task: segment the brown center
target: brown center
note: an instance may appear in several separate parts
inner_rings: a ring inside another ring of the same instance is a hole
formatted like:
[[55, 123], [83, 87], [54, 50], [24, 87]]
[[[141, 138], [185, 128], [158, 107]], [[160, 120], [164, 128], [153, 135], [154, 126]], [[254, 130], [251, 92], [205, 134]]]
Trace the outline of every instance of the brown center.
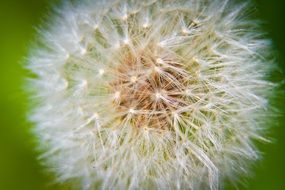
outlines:
[[135, 55], [128, 53], [121, 62], [119, 66], [114, 69], [115, 80], [111, 84], [111, 89], [114, 96], [114, 108], [125, 114], [122, 119], [128, 118], [132, 125], [139, 127], [145, 127], [165, 129], [171, 126], [173, 114], [181, 107], [187, 105], [184, 94], [187, 80], [186, 79], [187, 76], [181, 64], [174, 58], [163, 52], [159, 52], [160, 57], [156, 55], [150, 50], [146, 51], [142, 51]]

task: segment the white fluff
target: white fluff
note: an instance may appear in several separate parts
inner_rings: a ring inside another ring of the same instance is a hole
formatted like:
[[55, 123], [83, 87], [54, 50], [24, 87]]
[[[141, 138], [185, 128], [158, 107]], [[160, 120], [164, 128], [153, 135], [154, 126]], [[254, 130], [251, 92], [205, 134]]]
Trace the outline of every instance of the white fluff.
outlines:
[[[73, 188], [78, 189], [190, 189], [194, 190], [207, 189], [216, 190], [221, 188], [225, 179], [234, 180], [238, 174], [247, 174], [250, 161], [260, 158], [252, 141], [256, 139], [262, 140], [268, 106], [268, 100], [273, 85], [265, 79], [272, 66], [268, 60], [270, 43], [259, 30], [258, 23], [247, 18], [247, 3], [239, 4], [224, 0], [139, 0], [118, 0], [112, 1], [86, 0], [76, 4], [67, 1], [55, 11], [55, 16], [49, 26], [41, 31], [39, 43], [30, 55], [28, 67], [38, 76], [30, 80], [29, 85], [35, 91], [34, 97], [38, 104], [31, 115], [31, 120], [35, 122], [35, 131], [43, 151], [42, 158], [51, 170], [55, 172], [59, 182], [73, 181]], [[153, 91], [153, 96], [142, 91], [149, 83], [150, 77], [154, 75], [168, 84], [153, 85], [151, 90], [147, 89], [148, 93]], [[144, 99], [136, 99], [140, 93]], [[120, 67], [124, 72], [119, 72]]]

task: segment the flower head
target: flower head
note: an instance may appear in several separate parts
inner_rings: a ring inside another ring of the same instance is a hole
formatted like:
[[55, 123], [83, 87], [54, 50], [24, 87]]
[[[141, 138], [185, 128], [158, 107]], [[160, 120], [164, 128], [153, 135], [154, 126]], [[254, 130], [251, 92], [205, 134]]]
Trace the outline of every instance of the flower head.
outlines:
[[258, 29], [258, 23], [245, 17], [247, 3], [239, 4], [223, 0], [180, 0], [176, 1], [166, 0], [119, 0], [113, 1], [87, 0], [78, 4], [66, 3], [59, 8], [49, 27], [41, 32], [40, 44], [30, 56], [29, 68], [38, 76], [30, 81], [30, 86], [36, 90], [36, 98], [39, 104], [30, 118], [36, 123], [35, 132], [44, 151], [43, 157], [51, 169], [57, 173], [59, 182], [71, 180], [77, 181], [81, 189], [153, 189], [218, 189], [225, 178], [233, 179], [237, 174], [248, 172], [248, 161], [258, 159], [258, 153], [252, 141], [256, 139], [262, 139], [263, 123], [268, 105], [267, 101], [272, 85], [265, 77], [271, 66], [267, 59], [269, 43]]

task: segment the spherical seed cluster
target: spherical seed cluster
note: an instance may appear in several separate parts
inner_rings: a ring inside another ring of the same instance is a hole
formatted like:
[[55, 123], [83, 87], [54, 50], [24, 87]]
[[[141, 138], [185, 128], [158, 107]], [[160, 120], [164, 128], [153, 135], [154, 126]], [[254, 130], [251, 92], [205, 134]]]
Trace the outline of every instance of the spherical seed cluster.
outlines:
[[246, 18], [246, 4], [238, 4], [224, 0], [144, 0], [140, 1], [132, 0], [87, 0], [76, 4], [67, 1], [55, 12], [57, 15], [46, 30], [41, 31], [38, 45], [31, 54], [28, 67], [38, 76], [30, 80], [30, 87], [34, 90], [38, 106], [31, 115], [31, 119], [36, 123], [35, 132], [44, 151], [43, 158], [52, 171], [56, 173], [58, 182], [71, 181], [75, 189], [206, 189], [217, 190], [226, 178], [235, 179], [236, 175], [248, 172], [248, 161], [258, 159], [258, 154], [253, 144], [253, 139], [261, 139], [267, 107], [267, 99], [273, 84], [264, 79], [271, 66], [267, 59], [269, 43], [258, 30], [258, 23]]

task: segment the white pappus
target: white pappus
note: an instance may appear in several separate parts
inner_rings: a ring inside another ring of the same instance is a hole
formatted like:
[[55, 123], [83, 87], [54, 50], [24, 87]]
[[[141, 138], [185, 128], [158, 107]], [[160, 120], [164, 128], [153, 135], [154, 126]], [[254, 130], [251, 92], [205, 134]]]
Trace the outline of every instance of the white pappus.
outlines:
[[33, 98], [37, 103], [30, 116], [35, 125], [34, 132], [38, 138], [43, 161], [52, 172], [56, 173], [58, 182], [72, 182], [74, 189], [190, 189], [194, 190], [207, 189], [216, 190], [222, 188], [224, 180], [235, 180], [239, 174], [248, 174], [250, 162], [259, 158], [258, 150], [254, 146], [254, 140], [264, 140], [263, 133], [268, 112], [268, 101], [274, 85], [265, 78], [273, 66], [270, 58], [270, 42], [259, 29], [259, 22], [248, 18], [248, 2], [244, 3], [224, 0], [113, 0], [86, 0], [79, 2], [66, 1], [54, 11], [48, 26], [40, 30], [38, 43], [31, 52], [27, 66], [37, 76], [29, 79], [29, 88], [33, 90]]

